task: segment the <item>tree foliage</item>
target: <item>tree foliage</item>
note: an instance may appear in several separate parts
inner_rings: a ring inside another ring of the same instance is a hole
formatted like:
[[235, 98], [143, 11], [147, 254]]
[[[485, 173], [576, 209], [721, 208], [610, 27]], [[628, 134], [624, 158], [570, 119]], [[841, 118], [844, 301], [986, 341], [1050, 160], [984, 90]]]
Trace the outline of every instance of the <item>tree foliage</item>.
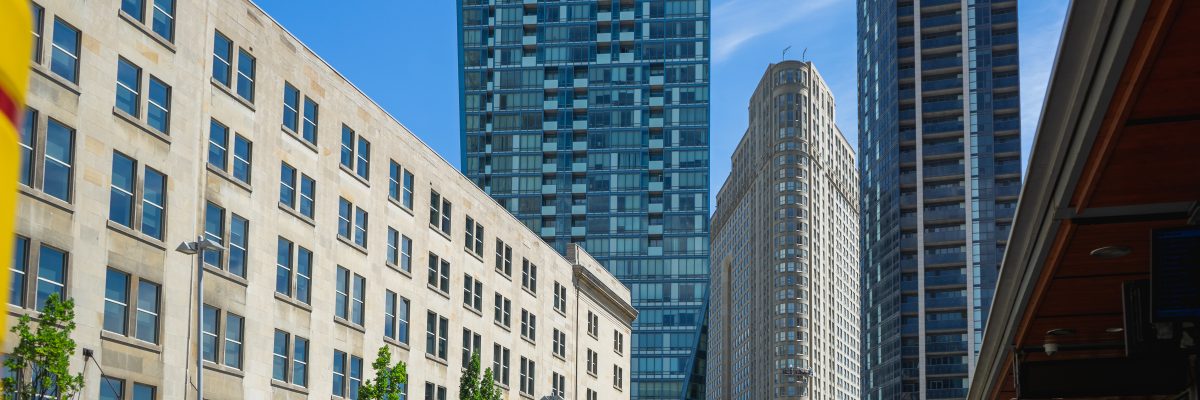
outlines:
[[495, 384], [491, 368], [486, 369], [480, 377], [480, 357], [478, 353], [472, 351], [471, 360], [467, 368], [460, 379], [459, 394], [459, 400], [501, 400], [501, 391]]
[[407, 367], [403, 361], [397, 361], [395, 365], [391, 365], [391, 353], [386, 345], [379, 348], [376, 358], [371, 367], [376, 371], [375, 380], [368, 380], [364, 382], [359, 391], [358, 400], [398, 400], [405, 391], [408, 381]]
[[72, 375], [69, 370], [70, 362], [76, 351], [76, 343], [70, 336], [76, 326], [75, 322], [74, 301], [70, 299], [61, 301], [55, 293], [48, 298], [35, 327], [35, 321], [28, 315], [21, 315], [18, 324], [10, 330], [17, 335], [19, 342], [3, 363], [6, 369], [14, 372], [11, 376], [3, 378], [3, 399], [8, 400], [18, 400], [52, 398], [72, 398], [83, 388], [84, 380], [82, 373]]

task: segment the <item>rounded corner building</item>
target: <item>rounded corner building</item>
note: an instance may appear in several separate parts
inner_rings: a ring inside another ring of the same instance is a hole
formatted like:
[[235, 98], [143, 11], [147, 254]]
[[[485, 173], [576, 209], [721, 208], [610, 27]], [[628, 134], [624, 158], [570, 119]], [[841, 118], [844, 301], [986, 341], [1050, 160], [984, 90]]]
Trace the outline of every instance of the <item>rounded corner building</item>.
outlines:
[[708, 334], [707, 399], [859, 399], [858, 262], [858, 179], [853, 148], [835, 125], [835, 103], [831, 91], [811, 62], [783, 61], [769, 66], [749, 102], [749, 127], [732, 155], [731, 172], [717, 196], [718, 207], [712, 222], [712, 255]]

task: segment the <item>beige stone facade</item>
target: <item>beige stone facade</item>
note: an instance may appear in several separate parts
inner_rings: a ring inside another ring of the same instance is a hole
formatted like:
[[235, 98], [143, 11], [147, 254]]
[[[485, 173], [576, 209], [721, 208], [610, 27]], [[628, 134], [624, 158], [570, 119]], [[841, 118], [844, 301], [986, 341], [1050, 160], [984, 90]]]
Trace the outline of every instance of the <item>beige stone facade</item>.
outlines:
[[706, 395], [708, 399], [813, 399], [846, 400], [859, 398], [859, 340], [858, 177], [853, 150], [835, 124], [835, 102], [829, 87], [811, 62], [785, 61], [769, 65], [749, 102], [749, 126], [732, 157], [731, 173], [719, 193], [712, 225], [712, 254]]
[[[204, 370], [205, 399], [292, 399], [348, 396], [354, 382], [374, 377], [370, 364], [381, 345], [409, 366], [409, 398], [456, 398], [466, 342], [474, 347], [477, 334], [483, 368], [508, 354], [505, 399], [543, 399], [562, 390], [564, 398], [628, 398], [630, 328], [635, 315], [628, 290], [585, 253], [574, 248], [565, 259], [255, 5], [246, 0], [177, 0], [171, 29], [156, 28], [154, 1], [147, 0], [142, 18], [120, 9], [120, 1], [36, 0], [40, 9], [40, 57], [33, 61], [28, 105], [34, 118], [27, 183], [21, 186], [16, 232], [25, 249], [12, 266], [27, 277], [9, 315], [34, 314], [39, 292], [50, 293], [58, 282], [77, 305], [77, 343], [94, 352], [94, 360], [76, 357], [71, 370], [84, 372], [87, 384], [82, 398], [97, 399], [110, 384], [121, 386], [123, 399], [138, 399], [152, 386], [155, 399], [195, 399], [195, 257], [174, 251], [178, 244], [209, 232], [228, 250], [205, 265], [204, 297], [216, 317], [203, 338], [217, 344]], [[133, 184], [113, 177], [117, 157], [135, 161]], [[132, 88], [118, 84], [119, 62], [141, 69]], [[65, 55], [77, 55], [76, 79], [58, 64]], [[134, 112], [123, 111], [118, 96], [136, 91]], [[155, 198], [154, 173], [165, 175], [165, 200]], [[286, 111], [285, 92], [296, 89], [296, 116]], [[229, 130], [225, 141], [213, 140], [213, 120]], [[129, 218], [113, 218], [115, 201], [128, 204]], [[228, 58], [219, 54], [218, 34], [230, 40]], [[70, 28], [80, 31], [78, 51], [73, 53]], [[63, 279], [54, 273], [59, 255], [65, 255]], [[152, 210], [164, 206], [163, 224], [155, 224]], [[229, 62], [228, 84], [215, 68]], [[162, 103], [161, 84], [169, 86], [169, 105]], [[285, 164], [295, 170], [294, 180], [285, 180]], [[305, 101], [317, 104], [315, 117], [306, 111]], [[303, 192], [315, 185], [309, 204]], [[350, 149], [341, 146], [349, 129]], [[399, 304], [409, 301], [406, 318]]]

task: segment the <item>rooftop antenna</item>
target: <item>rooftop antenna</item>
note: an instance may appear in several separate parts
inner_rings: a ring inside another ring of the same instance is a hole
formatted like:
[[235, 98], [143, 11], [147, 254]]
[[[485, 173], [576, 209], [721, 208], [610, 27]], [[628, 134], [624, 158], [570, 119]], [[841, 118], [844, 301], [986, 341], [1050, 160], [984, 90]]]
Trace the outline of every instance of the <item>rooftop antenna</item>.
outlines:
[[789, 45], [783, 49], [781, 57], [781, 61], [786, 60], [786, 54], [790, 49], [793, 46]]
[[806, 61], [806, 56], [807, 48], [805, 48], [802, 52], [801, 62], [802, 61]]

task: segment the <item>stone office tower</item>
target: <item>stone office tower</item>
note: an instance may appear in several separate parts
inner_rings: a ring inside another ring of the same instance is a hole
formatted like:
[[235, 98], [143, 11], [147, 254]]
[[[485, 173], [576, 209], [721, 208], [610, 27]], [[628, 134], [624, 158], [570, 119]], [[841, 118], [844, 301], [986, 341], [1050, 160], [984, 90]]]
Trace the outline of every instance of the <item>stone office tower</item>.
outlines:
[[733, 155], [731, 173], [717, 196], [717, 211], [713, 218], [713, 251], [708, 333], [707, 399], [859, 399], [858, 188], [853, 149], [835, 125], [835, 102], [828, 87], [811, 62], [786, 61], [770, 65], [749, 102], [749, 127]]
[[859, 140], [862, 204], [863, 399], [947, 399], [965, 397], [1021, 185], [1021, 161], [1016, 1], [960, 0], [869, 0], [858, 3]]
[[632, 396], [639, 399], [680, 399], [693, 375], [708, 277], [708, 230], [709, 0], [577, 0], [559, 1], [459, 0], [462, 172], [560, 252], [571, 243], [580, 243], [633, 291], [634, 304], [640, 312], [633, 339]]

